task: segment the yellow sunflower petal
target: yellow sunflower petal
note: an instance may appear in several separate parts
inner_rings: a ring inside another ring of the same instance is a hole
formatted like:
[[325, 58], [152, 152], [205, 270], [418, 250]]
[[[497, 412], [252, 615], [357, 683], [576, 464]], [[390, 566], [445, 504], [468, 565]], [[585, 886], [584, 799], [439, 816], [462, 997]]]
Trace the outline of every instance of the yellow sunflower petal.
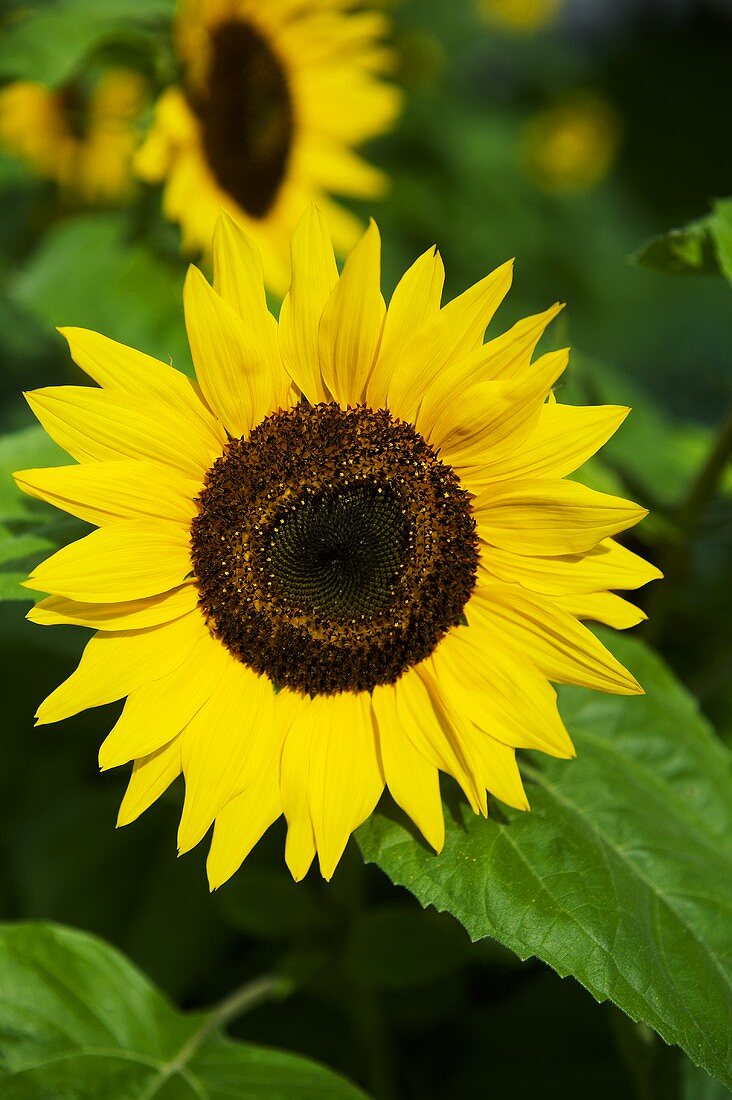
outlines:
[[447, 462], [457, 467], [485, 465], [507, 450], [513, 450], [527, 438], [538, 422], [548, 392], [567, 367], [569, 353], [564, 349], [541, 357], [533, 364], [529, 373], [514, 380], [485, 382], [474, 385], [461, 395], [461, 400], [446, 402], [441, 391], [431, 388], [427, 390], [416, 421], [418, 429], [434, 446], [438, 447]]
[[485, 585], [475, 590], [470, 607], [470, 621], [478, 620], [482, 629], [493, 636], [495, 646], [506, 645], [521, 653], [552, 681], [579, 685], [610, 693], [633, 695], [644, 692], [636, 680], [588, 629], [549, 598], [503, 585]]
[[127, 458], [156, 461], [170, 466], [195, 479], [207, 470], [221, 453], [221, 447], [213, 436], [192, 429], [190, 422], [178, 416], [175, 410], [159, 400], [86, 387], [64, 386], [36, 390], [26, 395], [29, 405], [48, 434], [65, 450], [80, 462], [117, 460]]
[[459, 723], [458, 732], [484, 787], [499, 800], [518, 810], [526, 811], [530, 808], [516, 760], [515, 750], [468, 723]]
[[389, 388], [392, 377], [397, 370], [405, 348], [423, 326], [433, 324], [438, 316], [445, 272], [440, 255], [434, 247], [427, 250], [404, 274], [397, 285], [391, 298], [385, 319], [380, 347], [372, 373], [367, 382], [366, 397], [368, 404], [374, 408], [386, 407]]
[[470, 362], [465, 364], [465, 370], [461, 380], [464, 386], [480, 380], [510, 380], [534, 369], [531, 359], [541, 337], [548, 326], [564, 308], [563, 303], [556, 303], [548, 309], [540, 313], [520, 320], [505, 333], [489, 341], [478, 350]]
[[178, 414], [182, 420], [190, 421], [196, 431], [207, 435], [212, 452], [226, 444], [226, 436], [221, 425], [212, 415], [204, 403], [196, 383], [178, 370], [134, 349], [92, 331], [73, 327], [65, 327], [58, 330], [67, 341], [72, 358], [82, 369], [101, 386], [112, 391], [116, 390], [134, 397], [148, 399], [153, 395]]
[[[431, 386], [436, 395], [435, 404], [443, 405], [446, 385], [451, 396], [454, 392], [452, 381], [459, 364], [475, 347], [510, 283], [511, 267], [509, 263], [500, 268], [441, 309], [437, 317], [417, 330], [412, 340], [403, 345], [399, 356], [394, 358], [394, 368], [388, 388], [388, 403], [392, 411], [405, 420], [415, 421], [423, 399]], [[418, 420], [416, 425], [422, 430]]]
[[439, 774], [435, 765], [415, 748], [402, 727], [397, 704], [397, 688], [395, 684], [375, 688], [372, 695], [372, 703], [377, 723], [382, 765], [387, 786], [394, 800], [414, 822], [430, 845], [439, 853], [444, 844], [444, 822], [439, 783]]
[[481, 573], [503, 581], [515, 582], [532, 591], [549, 595], [595, 592], [610, 588], [635, 589], [662, 577], [660, 570], [612, 539], [607, 539], [586, 554], [561, 556], [531, 557], [485, 545], [481, 547], [479, 568]]
[[216, 818], [211, 845], [207, 860], [207, 875], [211, 890], [218, 888], [232, 876], [264, 833], [282, 815], [279, 778], [279, 752], [262, 768], [242, 793], [231, 800], [220, 810]]
[[385, 305], [380, 290], [380, 236], [375, 223], [371, 221], [367, 231], [348, 256], [342, 273], [324, 307], [320, 323], [318, 345], [321, 371], [327, 388], [343, 407], [358, 404], [362, 399], [366, 380], [371, 371], [379, 343], [385, 312]]
[[[369, 699], [364, 693], [317, 696], [296, 717], [285, 739], [282, 757], [282, 804], [289, 824], [297, 822], [305, 837], [307, 832], [299, 823], [303, 809], [299, 793], [294, 790], [295, 785], [305, 788], [307, 811], [311, 822], [323, 877], [330, 879], [341, 856], [351, 832], [369, 816], [380, 797], [384, 784], [378, 761], [376, 740]], [[294, 875], [300, 870], [291, 851], [287, 861]]]
[[114, 603], [154, 596], [179, 586], [192, 571], [188, 533], [177, 525], [146, 522], [127, 522], [96, 530], [76, 542], [62, 548], [35, 568], [24, 585], [32, 589], [84, 602]]
[[42, 625], [71, 624], [109, 631], [124, 630], [135, 630], [163, 624], [179, 617], [195, 609], [198, 602], [198, 591], [192, 581], [169, 592], [156, 596], [124, 603], [104, 604], [81, 603], [58, 596], [51, 596], [37, 603], [26, 616], [30, 621]]
[[186, 659], [171, 672], [136, 687], [130, 694], [119, 719], [102, 744], [99, 753], [99, 766], [103, 770], [118, 766], [136, 758], [146, 756], [168, 743], [182, 731], [212, 695], [217, 691], [226, 666], [231, 660], [225, 648], [206, 630], [200, 633]]
[[207, 401], [233, 437], [245, 435], [275, 408], [274, 382], [268, 373], [266, 362], [262, 362], [255, 338], [243, 321], [212, 288], [197, 268], [190, 266], [184, 288], [184, 308], [187, 331], [197, 377]]
[[444, 306], [441, 312], [442, 323], [452, 328], [458, 337], [451, 354], [457, 359], [467, 355], [482, 346], [485, 331], [511, 286], [513, 275], [514, 261], [511, 259], [497, 268], [484, 278]]
[[222, 211], [217, 222], [213, 239], [214, 289], [244, 322], [250, 331], [257, 347], [261, 367], [271, 380], [275, 408], [284, 407], [289, 403], [287, 396], [292, 381], [284, 368], [279, 350], [277, 321], [267, 308], [261, 254], [254, 243], [226, 212]]
[[472, 491], [477, 492], [475, 486], [489, 482], [542, 477], [562, 478], [576, 470], [602, 447], [624, 421], [630, 410], [624, 407], [610, 406], [586, 407], [547, 403], [541, 407], [539, 419], [530, 436], [515, 450], [497, 455], [484, 466], [472, 469], [460, 469], [461, 477]]
[[101, 526], [125, 520], [162, 519], [182, 524], [187, 531], [197, 510], [195, 500], [203, 482], [190, 480], [171, 468], [148, 462], [120, 461], [20, 471], [13, 475], [20, 488], [31, 496], [48, 502], [90, 523]]
[[580, 619], [587, 619], [608, 625], [616, 629], [626, 629], [637, 625], [647, 618], [646, 614], [639, 608], [617, 595], [609, 592], [590, 593], [554, 596], [554, 604]]
[[299, 708], [294, 714], [285, 736], [282, 753], [280, 775], [280, 793], [283, 810], [287, 823], [287, 834], [285, 852], [285, 861], [295, 881], [300, 881], [307, 874], [316, 852], [315, 837], [308, 802], [308, 788], [310, 776], [311, 742], [317, 731], [314, 719], [317, 713], [313, 699], [303, 697]]
[[178, 833], [178, 846], [181, 853], [189, 850], [201, 840], [224, 805], [243, 790], [267, 759], [266, 749], [273, 736], [273, 690], [269, 679], [259, 676], [226, 652], [226, 661], [217, 689], [191, 720], [182, 735], [182, 756], [186, 787], [185, 801]]
[[496, 647], [494, 635], [482, 633], [479, 620], [467, 629], [463, 627], [453, 631], [443, 639], [432, 656], [432, 666], [450, 716], [475, 725], [502, 743], [514, 748], [535, 748], [554, 756], [567, 758], [575, 755], [574, 748], [557, 709], [556, 692], [531, 664], [511, 657], [510, 653]]
[[440, 768], [455, 778], [460, 785], [475, 813], [486, 813], [485, 789], [453, 724], [431, 660], [427, 659], [418, 666], [412, 675], [406, 674], [397, 682], [397, 705], [407, 734], [415, 745], [428, 759], [432, 759]]
[[134, 821], [157, 800], [180, 774], [182, 769], [180, 739], [175, 740], [147, 756], [135, 761], [129, 783], [120, 807], [117, 820], [117, 827], [124, 826]]
[[281, 308], [279, 326], [279, 342], [284, 365], [293, 381], [312, 404], [331, 399], [322, 380], [319, 362], [319, 328], [322, 312], [338, 279], [338, 272], [328, 227], [319, 210], [313, 205], [304, 215], [292, 238], [291, 247], [292, 282]]
[[205, 626], [202, 616], [197, 611], [163, 625], [143, 630], [113, 633], [99, 632], [88, 642], [77, 669], [45, 699], [36, 715], [38, 725], [59, 721], [83, 710], [118, 700], [143, 684], [172, 672], [185, 661]]
[[519, 553], [550, 556], [582, 553], [591, 549], [604, 540], [638, 523], [648, 511], [627, 500], [593, 490], [579, 483], [561, 480], [526, 479], [491, 485], [477, 496], [473, 504], [479, 535], [488, 544]]

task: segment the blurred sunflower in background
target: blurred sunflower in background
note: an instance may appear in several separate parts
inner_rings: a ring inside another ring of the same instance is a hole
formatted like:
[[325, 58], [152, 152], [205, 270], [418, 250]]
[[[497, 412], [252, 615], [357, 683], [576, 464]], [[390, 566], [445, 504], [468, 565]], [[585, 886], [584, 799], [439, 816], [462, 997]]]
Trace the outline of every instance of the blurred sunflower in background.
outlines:
[[0, 89], [0, 145], [23, 158], [40, 174], [57, 182], [70, 198], [91, 204], [116, 201], [126, 197], [134, 186], [130, 160], [138, 143], [137, 122], [147, 100], [147, 84], [142, 75], [130, 69], [115, 67], [100, 73], [72, 79], [56, 89], [37, 83], [20, 80]]
[[591, 189], [607, 177], [615, 165], [622, 138], [622, 124], [619, 114], [607, 100], [594, 93], [578, 92], [560, 102], [542, 109], [526, 121], [520, 136], [520, 154], [525, 171], [542, 190], [557, 194], [571, 194]]
[[187, 789], [178, 839], [181, 852], [196, 845], [216, 821], [208, 868], [212, 888], [229, 878], [270, 824], [284, 813], [288, 826], [286, 860], [295, 879], [304, 877], [317, 850], [322, 874], [330, 879], [352, 831], [373, 811], [385, 786], [437, 851], [444, 835], [438, 772], [454, 775], [476, 813], [487, 813], [486, 791], [517, 808], [528, 809], [514, 749], [531, 747], [562, 758], [574, 755], [549, 680], [634, 695], [641, 687], [579, 620], [632, 627], [644, 614], [608, 589], [638, 588], [659, 572], [612, 539], [646, 513], [633, 503], [564, 479], [616, 432], [628, 409], [562, 406], [551, 395], [568, 362], [566, 349], [531, 358], [558, 305], [484, 343], [484, 331], [512, 282], [508, 263], [443, 307], [441, 257], [431, 248], [402, 276], [387, 310], [380, 289], [380, 237], [373, 223], [350, 254], [339, 277], [327, 224], [313, 207], [292, 238], [292, 282], [277, 322], [267, 307], [257, 246], [225, 215], [213, 237], [214, 287], [193, 267], [184, 290], [185, 315], [198, 383], [167, 365], [88, 330], [64, 329], [74, 359], [102, 388], [54, 387], [27, 395], [43, 427], [79, 464], [17, 473], [20, 488], [100, 527], [37, 567], [27, 587], [52, 594], [29, 613], [40, 624], [70, 623], [95, 628], [78, 669], [40, 705], [38, 722], [55, 722], [82, 710], [128, 696], [121, 717], [100, 750], [103, 769], [135, 761], [118, 822], [133, 821], [183, 772]]
[[490, 21], [506, 28], [520, 32], [533, 32], [548, 26], [557, 20], [564, 6], [564, 0], [475, 0], [479, 12]]
[[333, 0], [326, 4], [303, 0], [181, 0], [174, 35], [183, 72], [181, 84], [167, 89], [158, 101], [153, 127], [137, 156], [136, 167], [143, 180], [164, 183], [164, 214], [181, 225], [184, 249], [208, 251], [219, 210], [223, 208], [249, 233], [262, 252], [266, 282], [279, 294], [287, 288], [289, 243], [293, 230], [309, 202], [316, 199], [328, 217], [337, 251], [345, 253], [354, 243], [362, 229], [357, 219], [329, 197], [333, 193], [372, 199], [384, 193], [386, 176], [355, 153], [354, 146], [385, 131], [395, 120], [402, 102], [398, 88], [381, 78], [394, 67], [394, 53], [382, 43], [390, 27], [384, 13], [368, 10], [351, 11], [353, 0]]

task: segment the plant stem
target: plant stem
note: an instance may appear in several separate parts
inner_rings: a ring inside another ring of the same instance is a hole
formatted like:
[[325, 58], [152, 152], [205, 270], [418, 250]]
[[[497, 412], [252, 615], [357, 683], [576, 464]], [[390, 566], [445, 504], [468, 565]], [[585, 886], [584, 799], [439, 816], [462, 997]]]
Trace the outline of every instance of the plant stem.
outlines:
[[720, 425], [713, 445], [683, 504], [678, 511], [675, 520], [678, 536], [667, 548], [660, 565], [666, 581], [655, 587], [649, 605], [649, 620], [645, 630], [646, 640], [656, 644], [663, 634], [669, 612], [669, 601], [675, 593], [675, 586], [683, 572], [687, 560], [689, 546], [699, 529], [708, 505], [716, 494], [727, 464], [732, 453], [732, 408]]
[[247, 983], [235, 990], [207, 1012], [198, 1028], [193, 1032], [173, 1058], [160, 1068], [159, 1076], [150, 1083], [150, 1087], [140, 1096], [139, 1100], [151, 1100], [174, 1074], [183, 1071], [197, 1051], [214, 1031], [225, 1026], [232, 1021], [262, 1003], [284, 996], [289, 990], [289, 984], [280, 976], [271, 974], [262, 976]]

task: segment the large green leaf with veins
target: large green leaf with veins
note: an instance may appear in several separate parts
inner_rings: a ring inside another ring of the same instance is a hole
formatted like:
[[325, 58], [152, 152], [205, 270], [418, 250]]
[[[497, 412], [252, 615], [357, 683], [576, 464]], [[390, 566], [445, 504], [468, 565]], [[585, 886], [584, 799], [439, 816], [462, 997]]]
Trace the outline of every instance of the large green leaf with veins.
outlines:
[[119, 953], [95, 937], [56, 925], [30, 923], [0, 926], [0, 1095], [6, 1100], [72, 1100], [234, 1100], [365, 1100], [364, 1094], [340, 1076], [303, 1057], [228, 1039], [217, 1025], [226, 1011], [179, 1013], [149, 981]]
[[714, 735], [690, 698], [655, 655], [638, 641], [618, 638], [608, 643], [646, 688], [645, 697], [612, 697], [573, 688], [561, 691], [562, 712], [577, 746], [578, 758], [570, 762], [521, 754], [533, 813], [498, 810], [486, 820], [474, 816], [463, 801], [452, 799], [446, 807], [446, 843], [441, 856], [435, 856], [398, 813], [374, 815], [357, 833], [365, 859], [378, 864], [393, 881], [410, 889], [422, 903], [454, 914], [473, 938], [494, 937], [524, 959], [536, 955], [564, 976], [573, 975], [599, 1000], [610, 999], [634, 1019], [648, 1023], [668, 1042], [680, 1045], [693, 1061], [728, 1084], [732, 1081], [732, 945], [729, 932], [732, 909], [732, 774], [729, 753]]

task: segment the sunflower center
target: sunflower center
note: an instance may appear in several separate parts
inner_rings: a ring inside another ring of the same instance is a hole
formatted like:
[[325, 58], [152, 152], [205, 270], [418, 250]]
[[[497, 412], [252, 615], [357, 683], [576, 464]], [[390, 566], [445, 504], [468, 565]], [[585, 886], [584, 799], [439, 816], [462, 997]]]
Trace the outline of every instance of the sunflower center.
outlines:
[[285, 70], [265, 38], [253, 26], [238, 20], [229, 20], [219, 25], [211, 34], [211, 56], [206, 89], [199, 93], [189, 92], [190, 102], [201, 123], [202, 143], [207, 162], [218, 184], [253, 218], [264, 218], [274, 203], [286, 173], [293, 139], [293, 114], [291, 97]]
[[308, 694], [366, 690], [395, 681], [410, 667], [429, 656], [447, 631], [458, 624], [475, 582], [478, 555], [475, 529], [468, 498], [456, 475], [414, 429], [383, 410], [341, 409], [336, 404], [302, 405], [266, 418], [246, 439], [233, 440], [209, 472], [190, 533], [201, 607], [211, 630], [236, 657], [277, 684]]

